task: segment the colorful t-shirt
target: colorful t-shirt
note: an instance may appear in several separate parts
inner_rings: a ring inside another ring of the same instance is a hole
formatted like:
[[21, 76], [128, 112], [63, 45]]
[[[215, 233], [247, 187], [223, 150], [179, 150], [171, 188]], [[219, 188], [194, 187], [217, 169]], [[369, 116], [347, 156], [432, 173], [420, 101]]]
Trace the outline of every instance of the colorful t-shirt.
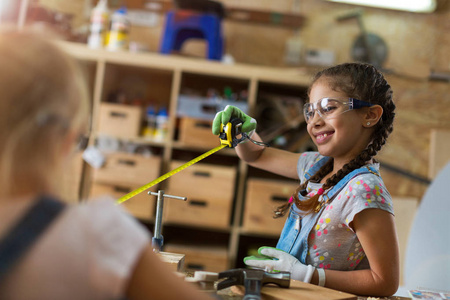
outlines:
[[[320, 215], [316, 224], [310, 232], [308, 240], [309, 251], [305, 262], [319, 268], [338, 270], [346, 270], [365, 269], [369, 268], [369, 263], [365, 255], [364, 250], [361, 245], [352, 226], [352, 222], [355, 216], [360, 212], [366, 209], [382, 209], [394, 215], [392, 199], [383, 182], [380, 176], [372, 173], [365, 173], [352, 178], [335, 196], [325, 207]], [[302, 154], [298, 162], [297, 168], [299, 176], [303, 183], [305, 180], [304, 175], [311, 167], [315, 163], [324, 157], [315, 152], [308, 152]], [[322, 184], [309, 182], [307, 186], [307, 193], [315, 194]], [[379, 169], [379, 164], [368, 165], [378, 171]]]

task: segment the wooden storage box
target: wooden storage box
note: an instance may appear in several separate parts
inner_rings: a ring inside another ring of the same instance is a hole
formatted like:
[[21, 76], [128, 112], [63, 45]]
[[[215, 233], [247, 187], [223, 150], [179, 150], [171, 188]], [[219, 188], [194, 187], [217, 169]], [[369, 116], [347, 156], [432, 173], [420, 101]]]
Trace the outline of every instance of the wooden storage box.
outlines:
[[[155, 211], [155, 201], [156, 197], [147, 194], [147, 191], [145, 191], [129, 199], [121, 204], [133, 215], [137, 218], [145, 220], [150, 220], [154, 218]], [[140, 186], [128, 186], [98, 183], [94, 183], [91, 188], [90, 197], [92, 198], [104, 195], [110, 196], [116, 200], [134, 190]], [[149, 190], [155, 191], [157, 187], [154, 187]]]
[[254, 233], [280, 235], [286, 218], [285, 217], [274, 219], [273, 214], [274, 209], [287, 201], [298, 186], [298, 184], [289, 181], [262, 179], [249, 178], [247, 181], [247, 185], [243, 223], [242, 227], [243, 231]]
[[[198, 163], [187, 168], [173, 176], [169, 178], [167, 193], [173, 195], [187, 197], [187, 202], [172, 199], [165, 202], [165, 222], [220, 228], [228, 228], [229, 226], [234, 195], [236, 172], [235, 167], [221, 166]], [[174, 161], [169, 168], [174, 169], [184, 163], [179, 161]]]
[[177, 244], [171, 244], [169, 243], [164, 246], [164, 251], [171, 253], [173, 252], [176, 253], [184, 254], [185, 256], [184, 266], [186, 270], [197, 271], [201, 271], [220, 272], [229, 269], [228, 264], [228, 252], [226, 247], [222, 246], [189, 245]]
[[101, 103], [99, 111], [98, 132], [100, 134], [126, 138], [131, 138], [139, 136], [142, 117], [142, 108], [138, 106], [126, 105], [110, 103]]
[[220, 140], [218, 136], [212, 134], [212, 121], [192, 118], [187, 117], [183, 117], [180, 121], [180, 125], [179, 140], [186, 145], [199, 146], [199, 147], [212, 148], [216, 147], [220, 145]]
[[100, 183], [116, 184], [120, 186], [136, 186], [138, 187], [146, 184], [159, 177], [161, 158], [160, 156], [152, 156], [148, 157], [137, 154], [124, 153], [120, 152], [115, 152], [106, 154], [106, 160], [105, 165], [98, 169], [94, 169], [93, 176], [93, 181]]

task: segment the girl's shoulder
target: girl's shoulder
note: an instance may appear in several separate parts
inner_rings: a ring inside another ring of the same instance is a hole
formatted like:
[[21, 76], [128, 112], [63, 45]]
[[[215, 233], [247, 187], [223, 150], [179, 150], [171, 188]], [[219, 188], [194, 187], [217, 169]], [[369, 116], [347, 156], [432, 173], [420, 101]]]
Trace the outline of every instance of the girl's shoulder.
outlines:
[[304, 152], [300, 155], [297, 166], [297, 171], [299, 175], [299, 178], [303, 178], [306, 172], [314, 166], [314, 164], [321, 160], [325, 156], [320, 155], [319, 152]]
[[383, 181], [380, 176], [371, 172], [364, 172], [352, 178], [347, 184], [340, 194], [349, 201], [356, 207], [361, 207], [362, 209], [373, 208], [380, 208], [389, 212], [393, 213], [393, 207], [392, 198]]

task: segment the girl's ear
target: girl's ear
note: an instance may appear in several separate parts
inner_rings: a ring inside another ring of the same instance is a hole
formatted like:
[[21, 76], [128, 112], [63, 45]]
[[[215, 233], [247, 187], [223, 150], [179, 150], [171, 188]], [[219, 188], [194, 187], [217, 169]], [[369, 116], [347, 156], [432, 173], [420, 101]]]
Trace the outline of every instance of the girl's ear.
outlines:
[[372, 106], [367, 108], [362, 121], [363, 121], [363, 126], [369, 128], [374, 126], [377, 124], [383, 113], [383, 108], [379, 105], [374, 105]]

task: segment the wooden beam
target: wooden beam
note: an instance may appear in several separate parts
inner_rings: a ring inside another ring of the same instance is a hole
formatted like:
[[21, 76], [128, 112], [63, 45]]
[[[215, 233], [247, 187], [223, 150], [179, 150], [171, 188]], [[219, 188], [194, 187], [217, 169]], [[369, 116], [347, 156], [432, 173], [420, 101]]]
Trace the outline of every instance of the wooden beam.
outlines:
[[[256, 10], [247, 9], [235, 7], [224, 7], [225, 11], [225, 18], [232, 21], [254, 23], [266, 25], [288, 27], [297, 29], [304, 25], [305, 21], [305, 17], [298, 14], [284, 13], [272, 11]], [[146, 0], [126, 0], [125, 2], [128, 9], [141, 9], [157, 13], [163, 14], [170, 10], [177, 9], [174, 3], [170, 1]]]

